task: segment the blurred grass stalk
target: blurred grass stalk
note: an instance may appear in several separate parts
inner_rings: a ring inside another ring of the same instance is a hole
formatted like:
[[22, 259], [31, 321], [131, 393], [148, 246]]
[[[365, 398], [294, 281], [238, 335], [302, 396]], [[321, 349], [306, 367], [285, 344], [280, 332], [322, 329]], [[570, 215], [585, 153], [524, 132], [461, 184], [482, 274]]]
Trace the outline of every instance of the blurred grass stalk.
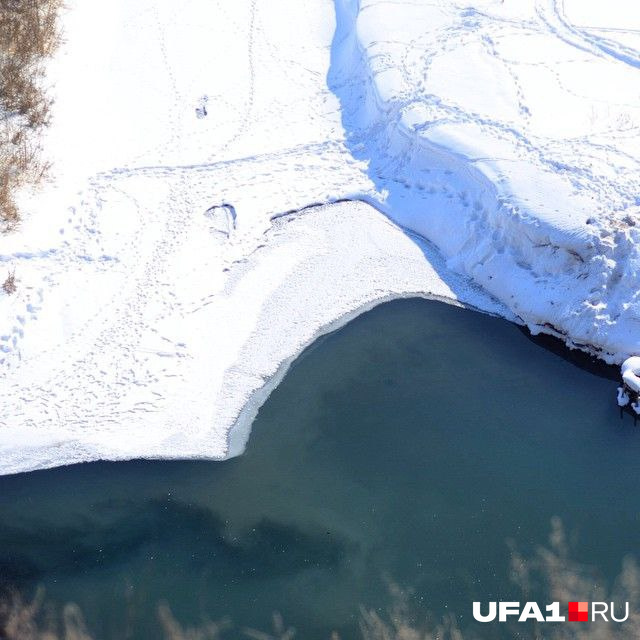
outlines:
[[[505, 632], [522, 639], [579, 640], [626, 640], [640, 637], [640, 569], [633, 558], [624, 558], [621, 573], [608, 590], [598, 578], [594, 568], [571, 560], [565, 533], [560, 519], [553, 518], [548, 545], [536, 548], [531, 558], [526, 558], [510, 543], [510, 581], [518, 587], [524, 601], [530, 599], [533, 589], [548, 601], [604, 601], [629, 602], [631, 614], [625, 623], [599, 621], [586, 623], [548, 624], [543, 629], [539, 624], [513, 623], [513, 629], [505, 625]], [[45, 602], [44, 590], [39, 588], [30, 603], [14, 592], [0, 600], [0, 638], [8, 640], [94, 640], [77, 605], [69, 603], [59, 612]], [[439, 620], [417, 614], [411, 605], [412, 592], [389, 582], [390, 605], [385, 614], [360, 606], [359, 617], [360, 634], [363, 640], [467, 640], [480, 637], [474, 631], [460, 630], [453, 614]], [[214, 621], [205, 618], [198, 626], [185, 627], [175, 618], [168, 604], [160, 603], [157, 609], [158, 622], [165, 640], [220, 640], [230, 630], [256, 640], [293, 640], [296, 636], [295, 628], [286, 625], [280, 614], [274, 612], [269, 631], [236, 626], [229, 620]], [[334, 632], [326, 640], [339, 640], [338, 634]], [[130, 637], [130, 631], [122, 637]]]

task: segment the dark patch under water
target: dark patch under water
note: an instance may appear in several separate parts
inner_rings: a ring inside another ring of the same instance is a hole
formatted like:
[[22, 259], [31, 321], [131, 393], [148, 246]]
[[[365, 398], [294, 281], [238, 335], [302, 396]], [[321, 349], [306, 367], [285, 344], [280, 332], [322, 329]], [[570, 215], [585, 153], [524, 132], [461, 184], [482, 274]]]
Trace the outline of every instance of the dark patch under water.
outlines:
[[77, 601], [96, 637], [158, 638], [157, 603], [166, 600], [177, 618], [187, 624], [228, 615], [237, 625], [269, 630], [272, 611], [278, 610], [303, 638], [327, 638], [337, 628], [344, 639], [357, 636], [358, 605], [383, 610], [389, 606], [389, 580], [413, 589], [412, 604], [421, 612], [439, 616], [454, 611], [464, 628], [471, 622], [471, 601], [507, 600], [517, 594], [509, 579], [508, 538], [525, 550], [546, 542], [551, 516], [560, 516], [574, 543], [576, 558], [597, 567], [603, 580], [614, 577], [625, 554], [639, 555], [640, 527], [640, 435], [628, 418], [621, 420], [615, 404], [615, 382], [578, 367], [527, 339], [516, 326], [495, 318], [421, 299], [384, 304], [321, 340], [303, 354], [259, 412], [245, 456], [221, 463], [165, 462], [96, 463], [0, 478], [0, 582], [28, 591], [42, 583], [53, 602]]

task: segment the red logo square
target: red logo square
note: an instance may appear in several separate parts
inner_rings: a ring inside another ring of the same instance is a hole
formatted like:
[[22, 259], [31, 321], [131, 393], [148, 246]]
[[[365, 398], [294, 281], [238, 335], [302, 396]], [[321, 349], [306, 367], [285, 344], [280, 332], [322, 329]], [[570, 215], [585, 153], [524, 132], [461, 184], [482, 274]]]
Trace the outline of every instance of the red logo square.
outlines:
[[589, 607], [588, 602], [568, 602], [568, 621], [589, 621], [588, 611]]

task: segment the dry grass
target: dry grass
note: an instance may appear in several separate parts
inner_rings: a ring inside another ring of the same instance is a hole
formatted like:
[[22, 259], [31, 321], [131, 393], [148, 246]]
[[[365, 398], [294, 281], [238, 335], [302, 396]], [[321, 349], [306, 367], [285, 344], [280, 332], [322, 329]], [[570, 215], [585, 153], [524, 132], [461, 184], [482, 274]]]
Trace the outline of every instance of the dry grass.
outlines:
[[47, 172], [49, 166], [41, 158], [40, 134], [49, 121], [51, 102], [44, 88], [44, 62], [53, 52], [59, 44], [58, 16], [62, 5], [62, 0], [0, 0], [0, 220], [1, 230], [5, 231], [15, 228], [19, 221], [19, 213], [15, 201], [16, 190], [26, 184], [37, 184]]
[[463, 640], [463, 636], [453, 615], [447, 616], [440, 623], [416, 615], [411, 606], [411, 593], [392, 583], [389, 586], [391, 605], [390, 609], [385, 617], [375, 610], [368, 610], [363, 607], [360, 608], [360, 618], [359, 623], [361, 634], [363, 640]]
[[19, 595], [13, 594], [4, 600], [0, 605], [0, 638], [11, 640], [93, 640], [88, 632], [81, 612], [78, 606], [74, 604], [67, 604], [63, 609], [61, 619], [57, 617], [50, 607], [46, 606], [44, 600], [44, 591], [40, 588], [31, 602], [24, 602]]
[[629, 557], [623, 559], [621, 572], [609, 589], [594, 568], [571, 560], [570, 549], [560, 518], [553, 518], [548, 546], [538, 547], [533, 557], [524, 559], [513, 546], [511, 556], [511, 579], [520, 589], [526, 602], [535, 586], [542, 589], [546, 602], [593, 601], [617, 602], [621, 607], [625, 602], [629, 603], [629, 619], [623, 623], [606, 622], [599, 618], [593, 622], [546, 625], [543, 636], [541, 627], [533, 630], [532, 638], [544, 637], [549, 640], [627, 640], [640, 638], [640, 569], [634, 559]]
[[[513, 636], [523, 640], [627, 640], [640, 637], [640, 570], [634, 561], [628, 558], [623, 561], [622, 572], [609, 590], [596, 577], [592, 568], [572, 561], [563, 528], [559, 520], [554, 518], [548, 546], [538, 548], [532, 557], [526, 559], [511, 547], [511, 579], [522, 592], [521, 602], [529, 600], [534, 586], [542, 589], [538, 602], [599, 601], [630, 602], [630, 617], [625, 623], [598, 622], [561, 624], [548, 624], [544, 628], [515, 623]], [[67, 604], [59, 615], [45, 603], [43, 590], [39, 590], [30, 603], [14, 593], [0, 600], [0, 640], [92, 640], [80, 610], [76, 604]], [[469, 640], [479, 637], [459, 629], [453, 615], [438, 621], [416, 615], [411, 606], [411, 592], [390, 583], [390, 609], [383, 615], [379, 611], [360, 608], [359, 624], [362, 640]], [[233, 625], [227, 620], [216, 622], [205, 620], [196, 627], [183, 627], [173, 615], [168, 605], [160, 603], [157, 613], [164, 640], [224, 640], [227, 631], [238, 632], [253, 640], [293, 640], [298, 637], [294, 628], [287, 625], [278, 613], [273, 614], [271, 630], [267, 632]], [[327, 640], [341, 640], [334, 632]]]
[[202, 624], [196, 627], [183, 627], [173, 615], [169, 607], [166, 603], [162, 603], [158, 606], [157, 613], [160, 624], [163, 630], [165, 640], [218, 640], [223, 631], [224, 631], [232, 626], [229, 620], [225, 619], [218, 621], [205, 620]]

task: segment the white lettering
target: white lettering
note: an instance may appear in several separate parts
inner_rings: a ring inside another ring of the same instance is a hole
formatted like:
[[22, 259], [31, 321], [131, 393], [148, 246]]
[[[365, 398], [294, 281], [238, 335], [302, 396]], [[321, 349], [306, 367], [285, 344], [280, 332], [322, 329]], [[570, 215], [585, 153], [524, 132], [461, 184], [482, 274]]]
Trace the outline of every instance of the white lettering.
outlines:
[[565, 616], [560, 615], [560, 602], [555, 602], [546, 606], [546, 611], [553, 615], [547, 615], [546, 620], [548, 622], [565, 622]]
[[507, 616], [512, 615], [519, 615], [519, 602], [499, 602], [499, 621], [504, 623], [507, 619]]
[[615, 617], [614, 612], [614, 604], [615, 603], [611, 602], [611, 607], [610, 611], [611, 615], [611, 619], [616, 622], [622, 622], [627, 620], [629, 616], [629, 604], [627, 601], [625, 604], [625, 617], [619, 619]]
[[608, 604], [605, 602], [591, 602], [592, 610], [592, 621], [596, 621], [595, 620], [598, 615], [602, 616], [603, 620], [608, 621], [608, 620], [605, 614], [608, 609]]
[[529, 619], [534, 619], [539, 622], [544, 622], [545, 619], [537, 603], [533, 602], [527, 602], [524, 607], [522, 613], [519, 618], [519, 622], [525, 621]]
[[496, 602], [489, 602], [489, 613], [485, 616], [482, 615], [481, 610], [481, 602], [473, 602], [473, 613], [474, 619], [480, 622], [489, 622], [494, 620], [496, 616]]
[[[519, 622], [525, 622], [529, 620], [535, 620], [539, 622], [565, 622], [565, 616], [560, 614], [560, 602], [554, 602], [545, 606], [547, 616], [543, 615], [539, 605], [535, 602], [525, 602], [521, 612], [519, 602], [493, 602], [488, 602], [488, 613], [482, 614], [482, 602], [473, 602], [473, 618], [479, 622], [491, 622], [497, 619], [501, 622], [506, 622], [510, 616], [517, 616]], [[591, 620], [595, 622], [598, 617], [608, 623], [607, 613], [612, 621], [619, 622], [626, 622], [629, 618], [629, 602], [624, 603], [624, 617], [615, 618], [615, 603], [599, 602], [590, 602], [590, 606], [592, 611]]]

